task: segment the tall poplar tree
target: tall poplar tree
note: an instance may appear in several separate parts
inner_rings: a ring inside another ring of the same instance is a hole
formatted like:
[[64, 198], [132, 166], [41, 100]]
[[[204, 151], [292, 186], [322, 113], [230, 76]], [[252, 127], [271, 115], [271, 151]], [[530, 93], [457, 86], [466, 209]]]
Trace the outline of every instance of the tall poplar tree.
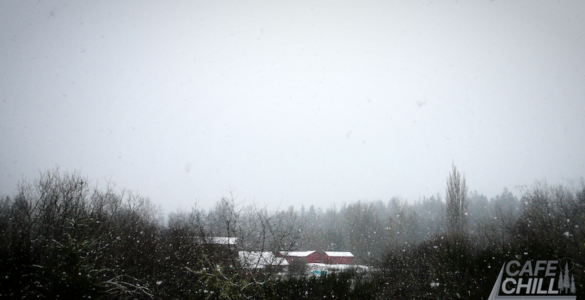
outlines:
[[468, 227], [467, 200], [467, 188], [465, 178], [459, 172], [453, 163], [452, 171], [449, 175], [447, 182], [446, 195], [446, 207], [447, 229], [450, 234], [462, 234], [466, 233]]

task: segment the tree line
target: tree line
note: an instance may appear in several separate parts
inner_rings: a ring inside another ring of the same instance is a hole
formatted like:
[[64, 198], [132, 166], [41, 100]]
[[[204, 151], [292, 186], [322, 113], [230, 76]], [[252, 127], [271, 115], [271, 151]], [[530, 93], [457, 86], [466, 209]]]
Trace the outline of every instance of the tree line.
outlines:
[[[578, 189], [538, 184], [523, 189], [519, 199], [506, 189], [492, 200], [476, 192], [468, 192], [464, 177], [454, 167], [447, 179], [445, 200], [438, 194], [411, 202], [395, 198], [386, 201], [359, 201], [325, 209], [313, 206], [273, 211], [240, 203], [232, 197], [220, 198], [210, 210], [194, 207], [190, 211], [174, 212], [165, 217], [148, 199], [135, 193], [116, 189], [113, 185], [93, 186], [78, 173], [64, 173], [57, 170], [46, 171], [33, 181], [23, 181], [14, 196], [1, 196], [0, 205], [0, 298], [81, 299], [401, 299], [466, 299], [487, 298], [503, 261], [570, 257], [575, 263], [574, 273], [578, 298], [584, 296], [583, 260], [585, 248], [585, 184]], [[355, 255], [354, 263], [370, 266], [368, 274], [352, 271], [318, 277], [296, 276], [293, 271], [283, 277], [277, 269], [243, 270], [238, 258], [207, 241], [213, 237], [237, 237], [237, 245], [227, 245], [233, 250], [280, 252], [293, 250], [350, 251]]]

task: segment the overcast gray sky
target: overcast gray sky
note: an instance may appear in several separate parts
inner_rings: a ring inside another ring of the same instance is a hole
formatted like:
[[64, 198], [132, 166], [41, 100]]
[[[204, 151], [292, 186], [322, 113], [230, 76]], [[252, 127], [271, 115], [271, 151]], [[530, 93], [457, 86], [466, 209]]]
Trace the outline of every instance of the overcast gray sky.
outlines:
[[469, 188], [492, 198], [503, 190], [544, 180], [552, 184], [572, 184], [585, 174], [585, 1], [328, 1], [322, 0], [234, 1], [38, 1], [1, 1], [0, 18], [0, 193], [12, 195], [22, 178], [36, 178], [39, 172], [59, 166], [62, 171], [80, 170], [83, 175], [103, 185], [106, 179], [149, 198], [168, 212], [189, 208], [196, 202], [206, 208], [232, 190], [239, 201], [285, 207], [315, 204], [322, 207], [359, 200], [389, 200], [393, 195], [410, 200], [443, 192], [452, 162], [465, 174]]

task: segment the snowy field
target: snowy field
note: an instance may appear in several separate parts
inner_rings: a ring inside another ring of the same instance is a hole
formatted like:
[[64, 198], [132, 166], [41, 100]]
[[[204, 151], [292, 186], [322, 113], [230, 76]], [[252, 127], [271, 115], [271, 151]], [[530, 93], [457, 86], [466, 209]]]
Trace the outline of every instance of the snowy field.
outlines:
[[350, 270], [354, 269], [358, 272], [363, 272], [367, 271], [370, 267], [362, 265], [338, 264], [311, 263], [307, 264], [307, 268], [306, 275], [312, 275], [319, 276], [325, 274], [325, 272], [329, 273]]

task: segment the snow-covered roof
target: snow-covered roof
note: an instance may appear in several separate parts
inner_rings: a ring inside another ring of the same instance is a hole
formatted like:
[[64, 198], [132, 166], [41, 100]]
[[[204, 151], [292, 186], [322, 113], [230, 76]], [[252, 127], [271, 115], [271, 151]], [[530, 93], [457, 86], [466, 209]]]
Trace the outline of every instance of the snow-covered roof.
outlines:
[[267, 266], [288, 266], [288, 263], [285, 258], [281, 257], [277, 257], [271, 252], [249, 251], [238, 251], [238, 258], [242, 266], [242, 267], [250, 269], [263, 268]]
[[235, 237], [207, 237], [206, 240], [206, 242], [211, 244], [230, 245], [236, 245], [237, 243], [237, 238]]
[[325, 251], [325, 254], [330, 257], [354, 257], [354, 255], [350, 252], [345, 252], [329, 251]]
[[280, 251], [280, 254], [284, 256], [295, 257], [306, 257], [317, 251], [312, 250], [314, 251], [288, 251], [290, 252], [284, 251]]

